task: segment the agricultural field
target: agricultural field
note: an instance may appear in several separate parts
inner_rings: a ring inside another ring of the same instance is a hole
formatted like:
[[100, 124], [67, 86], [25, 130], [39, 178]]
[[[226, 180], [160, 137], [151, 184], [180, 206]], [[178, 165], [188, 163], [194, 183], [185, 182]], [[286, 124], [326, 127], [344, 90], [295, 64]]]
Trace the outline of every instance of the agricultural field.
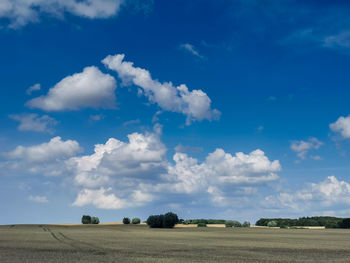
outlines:
[[73, 225], [69, 226], [51, 225], [13, 225], [9, 226], [0, 226], [0, 262], [119, 262], [350, 262], [350, 230], [334, 229], [318, 230], [296, 229], [225, 228], [185, 228], [163, 229], [151, 229], [146, 226], [136, 225]]

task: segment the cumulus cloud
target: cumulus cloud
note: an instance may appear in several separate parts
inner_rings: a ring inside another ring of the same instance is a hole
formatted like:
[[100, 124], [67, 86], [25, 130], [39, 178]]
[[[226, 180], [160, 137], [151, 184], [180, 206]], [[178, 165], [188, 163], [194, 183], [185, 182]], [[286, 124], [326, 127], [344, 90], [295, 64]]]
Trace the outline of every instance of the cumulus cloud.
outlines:
[[245, 185], [254, 185], [277, 180], [279, 178], [277, 174], [281, 169], [280, 163], [276, 160], [271, 162], [266, 156], [264, 152], [260, 150], [256, 150], [248, 154], [241, 153], [237, 153], [233, 156], [222, 149], [216, 149], [214, 152], [209, 154], [204, 162], [199, 164], [198, 160], [190, 157], [186, 154], [177, 152], [174, 156], [175, 165], [168, 166], [168, 173], [163, 177], [173, 183], [169, 186], [176, 192], [185, 193], [191, 193], [200, 192], [204, 190], [214, 194], [218, 196], [219, 189], [226, 185], [236, 186]]
[[350, 115], [346, 117], [344, 117], [342, 116], [338, 118], [338, 120], [330, 125], [330, 129], [334, 132], [336, 132], [340, 133], [343, 138], [350, 138]]
[[269, 207], [284, 208], [290, 208], [296, 211], [307, 211], [309, 212], [313, 210], [317, 207], [321, 210], [322, 209], [328, 208], [343, 204], [350, 205], [350, 183], [343, 181], [338, 180], [335, 176], [328, 176], [325, 180], [318, 183], [311, 183], [306, 187], [293, 193], [287, 192], [282, 192], [275, 196], [272, 195], [265, 198], [264, 205]]
[[78, 206], [93, 205], [98, 208], [103, 209], [120, 209], [126, 207], [128, 203], [127, 200], [123, 200], [115, 196], [114, 194], [108, 193], [111, 189], [111, 188], [107, 189], [101, 188], [96, 190], [90, 189], [85, 189], [81, 191], [78, 195], [77, 199], [75, 201], [72, 205], [74, 206]]
[[114, 194], [109, 192], [113, 189], [110, 188], [106, 189], [102, 187], [99, 189], [83, 189], [78, 195], [77, 199], [73, 202], [72, 206], [79, 206], [92, 205], [98, 208], [103, 209], [120, 209], [130, 207], [140, 206], [147, 202], [150, 202], [153, 198], [149, 195], [144, 194], [139, 191], [133, 191], [128, 198], [124, 199], [119, 198]]
[[184, 44], [180, 44], [179, 47], [182, 50], [193, 55], [194, 56], [201, 59], [204, 59], [204, 55], [203, 57], [196, 48], [192, 45], [188, 43], [182, 43]]
[[8, 169], [18, 171], [22, 173], [30, 173], [41, 174], [47, 176], [57, 176], [62, 174], [65, 169], [65, 164], [64, 162], [81, 151], [79, 143], [73, 140], [68, 140], [64, 141], [59, 137], [54, 137], [49, 142], [27, 147], [25, 146], [18, 146], [12, 151], [6, 153], [2, 153], [1, 156], [8, 160], [6, 163], [2, 163], [3, 167]]
[[86, 187], [99, 187], [114, 179], [118, 178], [118, 180], [125, 178], [146, 178], [154, 174], [158, 174], [164, 170], [164, 160], [166, 151], [166, 147], [161, 142], [157, 133], [149, 133], [143, 134], [137, 133], [133, 133], [128, 135], [129, 142], [123, 142], [111, 137], [105, 144], [99, 144], [95, 145], [94, 154], [71, 158], [67, 163], [74, 171], [76, 175], [75, 180], [77, 184]]
[[136, 133], [129, 134], [127, 142], [112, 138], [108, 139], [105, 144], [97, 144], [92, 155], [77, 155], [81, 150], [78, 142], [70, 140], [64, 141], [59, 137], [54, 137], [48, 142], [28, 147], [18, 146], [12, 151], [2, 155], [8, 161], [0, 164], [2, 172], [15, 171], [20, 173], [41, 174], [47, 176], [67, 175], [66, 180], [72, 180], [75, 186], [80, 189], [73, 204], [75, 206], [91, 205], [101, 209], [121, 209], [131, 207], [143, 206], [155, 201], [163, 202], [167, 200], [171, 203], [174, 198], [193, 198], [197, 200], [200, 195], [202, 201], [210, 200], [214, 203], [223, 206], [232, 205], [232, 200], [246, 196], [257, 195], [258, 187], [277, 180], [281, 167], [279, 161], [270, 161], [263, 151], [257, 150], [247, 154], [243, 153], [230, 154], [221, 149], [217, 149], [206, 157], [203, 162], [184, 153], [176, 152], [173, 157], [174, 162], [167, 161], [166, 148], [160, 139], [161, 133], [161, 126], [156, 124], [152, 132]]
[[[161, 129], [160, 125], [155, 125], [154, 132], [148, 132], [144, 134], [134, 133], [128, 135], [128, 142], [124, 142], [111, 137], [105, 144], [95, 145], [94, 154], [70, 158], [66, 164], [74, 175], [75, 184], [83, 188], [73, 205], [85, 205], [90, 204], [100, 208], [117, 209], [127, 207], [143, 205], [154, 200], [166, 193], [195, 195], [205, 193], [214, 202], [219, 202], [223, 205], [226, 198], [232, 195], [251, 195], [256, 193], [255, 186], [265, 183], [275, 181], [279, 178], [277, 174], [281, 169], [279, 161], [270, 161], [262, 150], [256, 150], [248, 154], [240, 153], [232, 155], [220, 149], [210, 153], [204, 161], [200, 162], [184, 153], [177, 152], [174, 156], [174, 165], [166, 160], [166, 149], [160, 139]], [[94, 202], [92, 196], [96, 194], [101, 197], [98, 203]], [[106, 197], [107, 201], [105, 208], [102, 204]], [[129, 202], [124, 203], [125, 199]]]
[[42, 15], [48, 15], [62, 18], [66, 12], [74, 15], [91, 19], [102, 18], [108, 18], [117, 14], [120, 9], [121, 4], [125, 1], [122, 0], [2, 0], [0, 3], [0, 18], [7, 19], [9, 28], [18, 28], [30, 23], [39, 22]]
[[34, 196], [30, 195], [28, 198], [29, 200], [34, 202], [41, 203], [48, 203], [47, 197], [45, 196]]
[[27, 102], [27, 106], [33, 108], [37, 108], [48, 111], [77, 110], [81, 108], [91, 107], [94, 108], [115, 108], [115, 96], [116, 82], [114, 78], [108, 74], [103, 74], [97, 67], [91, 66], [84, 68], [83, 72], [74, 74], [63, 79], [52, 88], [49, 91], [47, 95], [41, 96], [33, 99]]
[[41, 89], [41, 85], [38, 83], [28, 88], [26, 92], [28, 95], [31, 95], [33, 91], [39, 91]]
[[123, 142], [114, 138], [110, 138], [105, 144], [96, 144], [93, 154], [70, 158], [66, 163], [68, 170], [73, 173], [75, 184], [83, 188], [73, 204], [77, 206], [81, 206], [90, 204], [102, 209], [119, 209], [129, 207], [139, 206], [152, 201], [154, 198], [150, 192], [142, 188], [142, 184], [156, 180], [160, 174], [166, 171], [166, 161], [165, 159], [166, 149], [160, 140], [161, 127], [156, 125], [153, 132], [146, 132], [145, 134], [133, 133], [128, 135], [128, 142]]
[[113, 55], [108, 56], [101, 62], [110, 69], [116, 71], [124, 83], [125, 84], [133, 84], [141, 88], [142, 93], [148, 98], [151, 103], [156, 103], [163, 110], [181, 113], [187, 116], [187, 120], [186, 123], [189, 124], [193, 121], [200, 121], [205, 119], [210, 120], [219, 119], [220, 113], [217, 109], [211, 109], [211, 101], [207, 94], [201, 90], [195, 90], [189, 91], [186, 85], [175, 86], [170, 82], [161, 83], [157, 80], [152, 79], [150, 72], [144, 69], [134, 66], [132, 62], [123, 61], [125, 56], [124, 54]]
[[47, 143], [43, 143], [38, 145], [26, 147], [22, 146], [18, 146], [12, 151], [5, 155], [10, 159], [22, 159], [28, 162], [45, 162], [51, 160], [62, 159], [73, 156], [81, 150], [78, 142], [72, 140], [62, 141], [61, 137], [58, 136], [53, 138]]
[[[310, 150], [315, 149], [319, 149], [323, 144], [324, 143], [318, 140], [319, 139], [312, 137], [314, 138], [311, 138], [307, 141], [302, 141], [304, 140], [298, 141], [293, 141], [291, 144], [291, 149], [295, 152], [296, 152], [298, 157], [303, 160], [307, 158], [307, 155]], [[318, 160], [322, 159], [318, 156], [315, 157], [317, 158], [313, 158], [314, 160]]]
[[57, 125], [57, 121], [47, 115], [43, 115], [40, 118], [38, 114], [29, 114], [23, 113], [25, 114], [15, 114], [9, 115], [10, 118], [14, 120], [19, 122], [18, 130], [23, 131], [28, 131], [43, 132], [52, 133], [55, 131], [51, 128], [56, 125]]

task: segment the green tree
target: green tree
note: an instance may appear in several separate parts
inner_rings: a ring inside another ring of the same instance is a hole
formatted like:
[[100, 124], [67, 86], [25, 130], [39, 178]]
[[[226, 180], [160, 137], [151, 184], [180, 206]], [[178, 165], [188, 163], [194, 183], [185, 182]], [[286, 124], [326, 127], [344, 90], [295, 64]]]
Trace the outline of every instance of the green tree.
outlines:
[[91, 224], [91, 216], [87, 215], [83, 215], [82, 218], [82, 224]]
[[132, 224], [140, 224], [141, 221], [140, 218], [133, 218], [132, 220]]
[[124, 217], [123, 220], [123, 224], [130, 224], [130, 218], [126, 217]]
[[175, 213], [169, 212], [164, 215], [163, 223], [163, 227], [166, 228], [172, 228], [177, 224], [179, 220], [177, 215]]
[[267, 224], [268, 227], [277, 227], [277, 225], [278, 225], [276, 221], [272, 220], [274, 221], [269, 221]]
[[91, 217], [91, 224], [99, 224], [100, 222], [98, 217]]
[[248, 221], [244, 221], [243, 225], [241, 226], [246, 227], [250, 227], [250, 222]]

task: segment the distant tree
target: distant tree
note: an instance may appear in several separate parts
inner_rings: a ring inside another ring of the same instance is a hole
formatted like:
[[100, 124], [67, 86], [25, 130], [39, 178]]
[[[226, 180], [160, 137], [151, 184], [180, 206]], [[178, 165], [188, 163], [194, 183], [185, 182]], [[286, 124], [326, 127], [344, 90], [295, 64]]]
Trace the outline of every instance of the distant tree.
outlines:
[[277, 225], [278, 225], [276, 221], [272, 220], [274, 221], [269, 221], [267, 224], [268, 227], [277, 227]]
[[91, 224], [99, 224], [100, 222], [98, 217], [91, 217]]
[[250, 227], [250, 222], [248, 221], [243, 221], [245, 222], [241, 225], [244, 227]]
[[346, 218], [342, 220], [339, 225], [340, 228], [350, 228], [350, 218]]
[[225, 222], [225, 226], [228, 227], [233, 227], [234, 226], [234, 222], [231, 220], [226, 220]]
[[130, 218], [126, 217], [124, 217], [123, 220], [123, 224], [130, 224]]
[[177, 224], [179, 220], [177, 215], [175, 213], [169, 212], [164, 215], [163, 223], [163, 227], [166, 228], [172, 228]]
[[197, 227], [206, 227], [207, 225], [207, 224], [203, 222], [199, 222], [197, 225]]
[[91, 216], [87, 215], [83, 215], [82, 218], [82, 224], [91, 224]]
[[148, 223], [146, 224], [152, 228], [173, 228], [179, 221], [178, 217], [175, 213], [169, 212], [164, 215], [153, 215], [149, 216], [146, 222]]
[[242, 227], [242, 225], [239, 221], [233, 220], [233, 227]]
[[164, 216], [162, 215], [152, 215], [148, 217], [147, 221], [147, 225], [151, 227], [152, 228], [163, 228], [163, 220]]
[[141, 221], [140, 218], [133, 218], [132, 220], [132, 224], [140, 224]]

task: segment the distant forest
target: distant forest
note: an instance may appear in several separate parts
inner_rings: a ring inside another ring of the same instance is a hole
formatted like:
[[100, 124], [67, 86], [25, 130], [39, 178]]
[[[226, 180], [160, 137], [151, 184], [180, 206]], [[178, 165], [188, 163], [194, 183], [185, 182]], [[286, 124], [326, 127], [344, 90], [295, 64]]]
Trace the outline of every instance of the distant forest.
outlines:
[[257, 226], [267, 226], [272, 223], [270, 222], [275, 222], [277, 227], [281, 227], [282, 228], [286, 227], [309, 226], [324, 226], [327, 228], [350, 228], [350, 218], [342, 218], [326, 216], [315, 216], [313, 217], [302, 217], [297, 219], [281, 218], [263, 218], [259, 219], [256, 223]]

